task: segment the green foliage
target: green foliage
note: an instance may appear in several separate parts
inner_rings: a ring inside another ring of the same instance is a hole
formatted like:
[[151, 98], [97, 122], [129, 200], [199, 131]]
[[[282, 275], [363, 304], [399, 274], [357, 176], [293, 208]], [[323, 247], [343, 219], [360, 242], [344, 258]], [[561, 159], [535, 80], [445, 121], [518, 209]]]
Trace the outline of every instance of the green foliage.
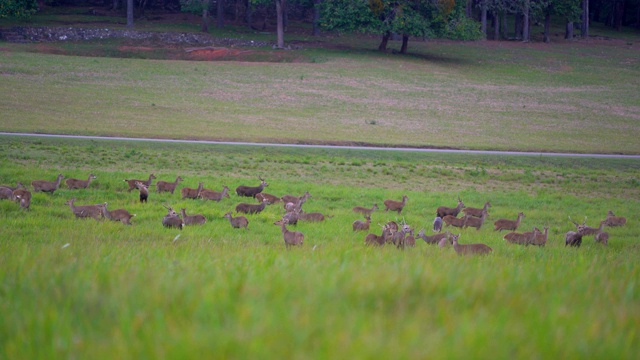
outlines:
[[480, 25], [477, 21], [468, 18], [464, 16], [460, 16], [448, 22], [446, 28], [445, 33], [445, 37], [454, 40], [460, 40], [464, 41], [475, 40], [479, 40], [483, 38], [483, 33], [481, 32]]
[[2, 0], [0, 3], [0, 18], [27, 18], [31, 16], [36, 13], [38, 6], [36, 0]]
[[198, 15], [202, 14], [203, 8], [207, 7], [211, 5], [211, 0], [180, 0], [180, 8], [182, 12], [186, 12], [191, 13]]

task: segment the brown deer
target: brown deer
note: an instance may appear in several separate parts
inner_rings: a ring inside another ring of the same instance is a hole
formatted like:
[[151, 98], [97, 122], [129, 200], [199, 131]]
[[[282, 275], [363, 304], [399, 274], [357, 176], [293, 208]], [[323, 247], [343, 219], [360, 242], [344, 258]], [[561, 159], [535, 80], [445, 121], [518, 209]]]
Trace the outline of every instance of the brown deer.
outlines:
[[532, 239], [531, 244], [531, 245], [540, 246], [545, 246], [548, 240], [548, 233], [549, 227], [544, 227], [543, 231], [541, 234], [538, 229], [538, 231], [536, 231], [536, 236]]
[[[411, 234], [414, 232], [411, 229], [407, 224], [403, 224], [402, 228], [398, 231], [393, 234], [392, 239], [392, 243], [399, 249], [403, 249], [407, 246], [407, 234]], [[415, 238], [411, 235], [411, 237], [413, 240], [413, 246], [415, 246]]]
[[198, 188], [196, 189], [185, 187], [184, 186], [181, 190], [182, 199], [197, 199], [199, 196], [203, 188], [203, 183], [199, 182]]
[[352, 223], [352, 227], [354, 232], [357, 231], [368, 231], [370, 227], [371, 219], [370, 215], [366, 215], [365, 217], [365, 221], [357, 220]]
[[[326, 217], [322, 213], [316, 212], [309, 213], [299, 212], [298, 215], [299, 220], [307, 221], [312, 222], [319, 222], [324, 221]], [[327, 217], [331, 217], [333, 216], [329, 216]]]
[[0, 185], [0, 188], [7, 188], [13, 191], [17, 189], [22, 189], [26, 187], [22, 184], [22, 183], [18, 181], [16, 187], [14, 187], [7, 185]]
[[59, 187], [61, 182], [64, 177], [61, 173], [57, 177], [56, 181], [52, 182], [43, 180], [36, 180], [31, 183], [34, 189], [34, 192], [45, 192], [53, 194]]
[[461, 218], [456, 218], [455, 216], [451, 215], [447, 215], [443, 218], [442, 219], [444, 223], [445, 223], [447, 227], [449, 226], [460, 227], [460, 228], [464, 227], [468, 218], [466, 216]]
[[541, 234], [538, 228], [534, 227], [533, 232], [523, 232], [525, 233], [512, 232], [508, 233], [502, 238], [506, 241], [513, 244], [524, 245], [529, 245], [533, 243], [539, 234]]
[[415, 247], [416, 241], [414, 234], [414, 230], [412, 229], [410, 229], [406, 236], [404, 240], [404, 246], [407, 247]]
[[244, 227], [247, 231], [248, 229], [248, 222], [247, 218], [243, 216], [233, 217], [231, 212], [226, 212], [223, 217], [229, 220], [232, 227], [235, 228], [239, 228]]
[[186, 209], [182, 207], [181, 212], [182, 218], [185, 225], [202, 225], [206, 223], [206, 219], [203, 215], [199, 214], [193, 215], [190, 216], [186, 214]]
[[148, 199], [149, 194], [147, 186], [140, 182], [136, 181], [135, 185], [137, 189], [138, 187], [139, 193], [139, 199], [141, 203], [146, 203]]
[[393, 234], [391, 230], [387, 226], [383, 226], [382, 233], [380, 236], [372, 233], [368, 234], [365, 238], [365, 245], [382, 246], [391, 241]]
[[467, 214], [463, 217], [467, 219], [466, 220], [464, 224], [464, 227], [475, 227], [478, 231], [485, 221], [488, 215], [487, 211], [483, 210], [482, 216], [480, 218], [473, 216]]
[[422, 239], [428, 244], [438, 244], [442, 239], [447, 238], [450, 236], [450, 232], [448, 231], [430, 236], [426, 236], [425, 234], [425, 230], [421, 229], [418, 234], [417, 237]]
[[484, 244], [479, 243], [473, 244], [469, 244], [461, 245], [457, 242], [460, 235], [453, 235], [451, 240], [453, 244], [455, 252], [459, 255], [476, 255], [474, 254], [483, 255], [488, 254], [492, 252], [492, 248]]
[[96, 220], [100, 220], [102, 216], [102, 212], [101, 208], [102, 204], [96, 205], [89, 205], [75, 206], [74, 202], [77, 199], [73, 198], [64, 203], [68, 205], [76, 218], [86, 218], [91, 217]]
[[576, 232], [570, 231], [565, 234], [565, 246], [580, 247], [582, 242], [582, 238], [584, 235], [583, 231], [586, 229], [583, 227], [579, 227]]
[[297, 223], [299, 219], [299, 211], [293, 210], [285, 213], [285, 215], [281, 218], [287, 220], [289, 225], [297, 225]]
[[31, 201], [32, 196], [30, 192], [26, 189], [22, 188], [18, 188], [12, 192], [12, 199], [15, 201], [19, 202], [20, 206], [20, 208], [27, 210], [29, 209]]
[[303, 203], [311, 196], [307, 190], [301, 197], [298, 197], [290, 195], [286, 195], [282, 197], [281, 198], [285, 206], [287, 203], [291, 203], [295, 204], [299, 202], [300, 200], [304, 199]]
[[457, 207], [453, 208], [448, 207], [444, 206], [441, 206], [437, 208], [437, 216], [443, 218], [443, 220], [445, 216], [450, 215], [454, 217], [454, 218], [457, 217], [461, 210], [465, 207], [464, 204], [460, 198], [459, 196], [458, 199], [458, 203]]
[[597, 233], [596, 233], [594, 238], [597, 243], [601, 243], [606, 246], [607, 245], [608, 245], [609, 234], [608, 233], [603, 231], [603, 227], [605, 226], [607, 221], [603, 220], [602, 222], [601, 220], [600, 226]]
[[90, 174], [87, 180], [83, 180], [72, 178], [67, 179], [65, 182], [68, 188], [71, 189], [87, 189], [90, 184], [92, 180], [97, 178], [94, 174]]
[[370, 216], [375, 210], [379, 209], [377, 204], [375, 204], [371, 207], [373, 208], [367, 208], [359, 206], [357, 206], [353, 208], [353, 212], [358, 213], [360, 213], [366, 216]]
[[263, 211], [268, 203], [269, 202], [265, 199], [260, 205], [241, 203], [236, 206], [235, 211], [238, 213], [253, 214], [257, 214]]
[[484, 212], [488, 212], [488, 208], [492, 206], [491, 205], [490, 202], [486, 202], [483, 208], [466, 208], [462, 209], [462, 211], [465, 215], [470, 216], [481, 218]]
[[263, 189], [268, 186], [268, 184], [263, 178], [259, 176], [259, 180], [261, 180], [261, 184], [260, 185], [256, 187], [242, 186], [238, 186], [235, 191], [238, 196], [252, 197], [255, 198], [255, 197], [258, 193], [262, 192]]
[[14, 198], [13, 195], [13, 191], [15, 191], [10, 188], [5, 186], [0, 186], [0, 199], [8, 199], [10, 200]]
[[147, 188], [151, 186], [152, 180], [156, 178], [154, 174], [153, 173], [149, 176], [148, 180], [140, 180], [134, 179], [126, 180], [128, 179], [123, 180], [123, 181], [128, 183], [129, 189], [128, 187], [128, 192], [130, 192], [134, 189], [136, 189], [136, 184], [134, 183], [139, 182], [146, 186]]
[[626, 224], [627, 220], [625, 217], [621, 217], [615, 216], [615, 214], [610, 210], [609, 210], [606, 217], [605, 222], [605, 226], [612, 227], [618, 226], [622, 226]]
[[174, 209], [165, 205], [163, 205], [168, 211], [167, 215], [163, 216], [162, 222], [163, 226], [169, 228], [177, 228], [181, 231], [184, 226], [184, 222], [175, 211]]
[[101, 207], [102, 215], [106, 218], [112, 221], [119, 221], [126, 225], [131, 225], [130, 221], [132, 217], [136, 216], [136, 214], [130, 214], [127, 210], [123, 209], [117, 209], [110, 211], [108, 209], [108, 204], [106, 201]]
[[[289, 231], [286, 227], [288, 222], [285, 218], [275, 222], [274, 225], [281, 225], [281, 229], [286, 247], [288, 248], [291, 246], [303, 245], [304, 236], [301, 232], [295, 231]], [[263, 202], [264, 205], [267, 202]]]
[[405, 206], [408, 199], [409, 198], [405, 195], [404, 194], [401, 202], [393, 200], [385, 200], [384, 203], [385, 207], [385, 211], [397, 211], [399, 215]]
[[586, 225], [587, 218], [585, 216], [585, 219], [582, 224], [580, 224], [574, 221], [569, 217], [571, 221], [576, 227], [576, 229], [580, 230], [583, 236], [594, 235], [601, 231], [603, 226], [601, 223], [600, 228], [594, 228]]
[[278, 202], [282, 201], [281, 198], [274, 195], [262, 192], [255, 196], [255, 199], [258, 200], [259, 203], [263, 201], [265, 199], [267, 199], [269, 204], [274, 204]]
[[230, 198], [229, 193], [228, 195], [229, 189], [227, 186], [223, 186], [223, 188], [221, 192], [217, 192], [212, 190], [206, 189], [204, 189], [200, 192], [199, 197], [205, 200], [210, 200], [218, 202], [222, 200], [224, 198]]
[[174, 194], [174, 192], [179, 182], [183, 180], [180, 176], [177, 176], [176, 180], [173, 182], [161, 181], [157, 181], [156, 186], [156, 191], [157, 193], [168, 192], [172, 194]]
[[516, 231], [519, 226], [524, 215], [521, 211], [518, 215], [517, 220], [500, 219], [494, 222], [494, 231], [500, 231], [505, 230]]
[[441, 232], [442, 230], [443, 221], [441, 217], [437, 216], [436, 216], [433, 223], [433, 231], [436, 232]]

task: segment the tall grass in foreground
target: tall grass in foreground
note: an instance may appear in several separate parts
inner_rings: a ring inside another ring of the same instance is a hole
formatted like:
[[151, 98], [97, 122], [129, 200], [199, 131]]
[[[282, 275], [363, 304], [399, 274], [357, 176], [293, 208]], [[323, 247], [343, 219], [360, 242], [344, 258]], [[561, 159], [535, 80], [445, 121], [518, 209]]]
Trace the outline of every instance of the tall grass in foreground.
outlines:
[[[53, 195], [35, 193], [31, 211], [20, 211], [14, 203], [0, 201], [0, 220], [4, 225], [0, 242], [0, 307], [5, 315], [0, 329], [1, 357], [13, 359], [87, 357], [114, 358], [162, 357], [273, 358], [469, 358], [557, 357], [634, 358], [640, 338], [637, 328], [640, 318], [637, 213], [640, 166], [636, 160], [564, 159], [318, 150], [237, 148], [212, 146], [65, 140], [32, 140], [3, 137], [0, 143], [0, 184], [66, 175], [78, 177], [93, 171], [98, 177], [87, 191], [60, 190]], [[378, 211], [373, 214], [373, 224], [404, 218], [412, 227], [428, 229], [438, 205], [454, 205], [458, 194], [469, 207], [492, 201], [491, 221], [525, 212], [522, 228], [550, 226], [550, 242], [544, 249], [507, 245], [488, 225], [480, 230], [461, 230], [460, 243], [483, 242], [495, 249], [490, 256], [459, 258], [451, 248], [442, 249], [419, 243], [414, 249], [370, 248], [363, 246], [364, 234], [351, 232], [352, 206], [380, 204], [387, 198], [399, 199], [405, 193], [410, 199], [401, 216]], [[148, 204], [138, 204], [136, 192], [128, 193], [123, 178], [147, 176], [153, 171], [162, 181], [180, 175], [185, 179], [180, 185], [193, 187], [202, 180], [209, 189], [256, 183], [259, 174], [271, 184], [265, 191], [279, 195], [312, 193], [304, 209], [334, 216], [320, 224], [300, 223], [296, 228], [305, 234], [305, 246], [286, 251], [278, 226], [272, 224], [284, 213], [280, 204], [272, 205], [259, 215], [249, 216], [249, 231], [232, 229], [222, 215], [242, 200], [234, 196], [219, 203], [181, 200], [178, 194], [151, 194]], [[594, 225], [610, 209], [630, 219], [626, 227], [608, 229], [612, 237], [608, 248], [595, 244], [590, 236], [579, 249], [565, 248], [562, 235], [573, 227], [566, 216]], [[63, 202], [75, 196], [78, 204], [108, 201], [111, 209], [123, 207], [136, 214], [131, 227], [108, 221], [76, 220]], [[162, 203], [207, 216], [207, 224], [178, 231], [162, 228], [160, 221], [165, 212]]]

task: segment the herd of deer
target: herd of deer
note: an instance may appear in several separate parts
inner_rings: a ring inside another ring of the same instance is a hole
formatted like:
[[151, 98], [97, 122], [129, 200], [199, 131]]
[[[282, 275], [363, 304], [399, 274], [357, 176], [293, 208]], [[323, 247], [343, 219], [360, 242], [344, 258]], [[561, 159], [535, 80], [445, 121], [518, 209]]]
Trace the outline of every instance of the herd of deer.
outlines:
[[[416, 237], [424, 240], [428, 244], [438, 244], [441, 248], [451, 244], [459, 255], [476, 254], [488, 254], [493, 250], [485, 244], [470, 244], [462, 245], [458, 243], [459, 236], [448, 231], [442, 232], [443, 225], [464, 228], [472, 227], [479, 231], [487, 219], [490, 203], [486, 202], [482, 208], [467, 208], [459, 197], [455, 208], [441, 206], [437, 208], [433, 228], [435, 235], [427, 236], [423, 228], [415, 237], [412, 228], [405, 223], [400, 226], [395, 221], [390, 221], [383, 225], [381, 235], [370, 233], [365, 237], [365, 245], [381, 246], [390, 243], [401, 249], [415, 246]], [[269, 185], [262, 177], [258, 177], [261, 182], [259, 186], [239, 186], [234, 190], [238, 196], [256, 198], [260, 204], [239, 203], [235, 208], [235, 212], [248, 215], [261, 213], [269, 204], [282, 202], [285, 213], [274, 225], [280, 225], [286, 247], [304, 244], [304, 236], [301, 232], [288, 230], [286, 225], [296, 225], [299, 220], [313, 222], [324, 221], [328, 216], [318, 212], [307, 213], [302, 210], [302, 206], [312, 196], [307, 192], [299, 197], [288, 195], [280, 197], [262, 192]], [[607, 245], [609, 236], [604, 227], [621, 226], [626, 224], [626, 218], [617, 216], [610, 210], [597, 228], [586, 226], [586, 219], [580, 224], [570, 219], [576, 227], [576, 231], [570, 231], [565, 234], [565, 246], [579, 247], [584, 236], [594, 235], [595, 242]], [[503, 239], [511, 244], [544, 246], [548, 239], [548, 226], [542, 232], [535, 226], [531, 232], [516, 233], [525, 214], [520, 212], [515, 220], [501, 219], [494, 222], [494, 231], [509, 230]], [[66, 202], [76, 218], [93, 218], [97, 220], [104, 218], [131, 226], [131, 218], [135, 216], [124, 209], [107, 210], [108, 203], [75, 206], [75, 197]], [[183, 207], [179, 213], [169, 206], [163, 205], [168, 211], [161, 221], [164, 227], [181, 229], [186, 225], [201, 225], [206, 223], [206, 218], [202, 214], [188, 215]], [[201, 199], [219, 202], [224, 198], [230, 198], [228, 186], [224, 186], [220, 192], [204, 188], [201, 181], [196, 189], [183, 187], [180, 192], [183, 199]], [[0, 199], [8, 199], [18, 202], [23, 209], [29, 209], [31, 201], [31, 192], [19, 181], [16, 187], [0, 185]], [[128, 192], [138, 188], [140, 203], [147, 203], [152, 182], [156, 177], [151, 173], [147, 180], [124, 180], [128, 185]], [[353, 231], [369, 231], [372, 213], [380, 208], [375, 204], [370, 208], [357, 206], [353, 208], [353, 212], [364, 215], [365, 220], [355, 220], [352, 225]], [[34, 192], [43, 192], [53, 194], [60, 186], [64, 176], [60, 173], [54, 181], [36, 180], [31, 182]], [[391, 200], [384, 201], [385, 212], [394, 211], [400, 215], [409, 198], [405, 195], [401, 201]], [[69, 189], [87, 189], [96, 176], [90, 174], [87, 180], [75, 179], [67, 179], [65, 183]], [[182, 178], [178, 176], [173, 182], [157, 181], [156, 186], [157, 193], [168, 192], [173, 194]], [[226, 212], [223, 217], [229, 220], [232, 227], [248, 229], [249, 220], [244, 216], [233, 217], [231, 212]], [[465, 214], [461, 217], [457, 217], [461, 213]]]

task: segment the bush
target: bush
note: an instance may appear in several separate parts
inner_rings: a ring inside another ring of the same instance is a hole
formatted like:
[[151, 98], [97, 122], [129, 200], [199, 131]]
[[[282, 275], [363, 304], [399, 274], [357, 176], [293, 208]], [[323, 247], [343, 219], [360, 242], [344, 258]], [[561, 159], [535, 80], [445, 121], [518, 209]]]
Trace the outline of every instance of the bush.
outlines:
[[455, 40], [478, 40], [482, 39], [484, 35], [480, 29], [480, 24], [475, 20], [464, 17], [460, 17], [449, 22], [447, 26], [445, 37]]

